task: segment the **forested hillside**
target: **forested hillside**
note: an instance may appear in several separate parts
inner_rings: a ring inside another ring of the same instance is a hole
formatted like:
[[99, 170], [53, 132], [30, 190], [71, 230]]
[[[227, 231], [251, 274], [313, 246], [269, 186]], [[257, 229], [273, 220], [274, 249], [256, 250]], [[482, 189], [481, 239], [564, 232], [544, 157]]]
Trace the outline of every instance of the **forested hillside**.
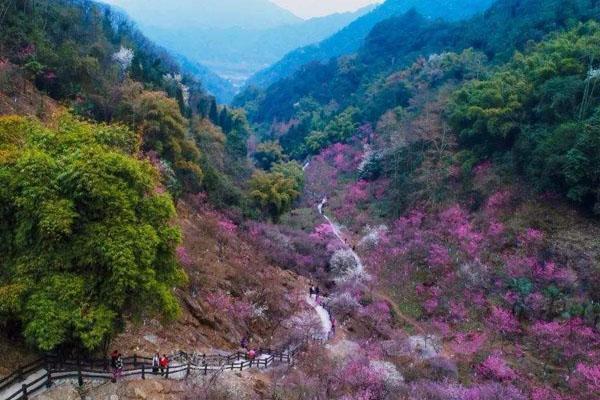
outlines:
[[126, 316], [161, 315], [171, 319], [180, 315], [180, 305], [171, 288], [187, 282], [182, 259], [181, 234], [174, 203], [202, 191], [212, 207], [226, 208], [237, 216], [261, 213], [261, 206], [252, 202], [246, 180], [253, 172], [246, 157], [249, 128], [243, 113], [217, 106], [214, 98], [205, 94], [199, 82], [181, 73], [178, 64], [167, 53], [144, 38], [124, 16], [92, 1], [14, 1], [3, 2], [0, 12], [0, 93], [2, 114], [20, 114], [31, 118], [0, 116], [0, 174], [2, 181], [2, 210], [3, 255], [0, 279], [2, 330], [11, 336], [23, 337], [34, 350], [52, 350], [79, 347], [91, 351], [106, 347], [107, 340], [122, 329]]
[[[600, 6], [593, 1], [587, 0], [565, 2], [557, 1], [526, 1], [500, 0], [482, 15], [467, 21], [452, 23], [428, 20], [413, 10], [404, 15], [388, 19], [375, 26], [358, 52], [350, 56], [333, 59], [326, 64], [307, 64], [292, 77], [279, 81], [263, 91], [258, 89], [249, 90], [238, 97], [236, 104], [244, 106], [253, 122], [269, 127], [270, 123], [297, 120], [292, 135], [295, 139], [323, 129], [318, 124], [313, 126], [305, 120], [317, 106], [329, 111], [330, 115], [342, 115], [349, 106], [360, 109], [360, 119], [374, 123], [385, 110], [398, 106], [406, 106], [414, 93], [401, 81], [391, 78], [393, 72], [408, 66], [419, 55], [425, 56], [446, 51], [460, 51], [470, 48], [479, 52], [492, 63], [502, 63], [509, 59], [515, 49], [522, 49], [530, 41], [540, 40], [552, 31], [565, 28], [577, 21], [582, 21], [599, 16]], [[304, 149], [298, 153], [301, 158], [312, 150]], [[483, 59], [472, 61], [482, 64]], [[507, 18], [512, 23], [506, 24]]]
[[424, 0], [387, 0], [371, 12], [351, 23], [335, 34], [319, 43], [301, 48], [293, 51], [288, 54], [280, 61], [255, 74], [248, 82], [248, 86], [266, 87], [279, 80], [292, 75], [305, 64], [312, 62], [326, 62], [332, 58], [353, 53], [360, 48], [365, 39], [376, 24], [393, 16], [401, 15], [413, 8], [427, 18], [434, 20], [439, 18], [449, 21], [464, 19], [485, 10], [493, 2], [489, 0], [462, 0], [456, 1]]

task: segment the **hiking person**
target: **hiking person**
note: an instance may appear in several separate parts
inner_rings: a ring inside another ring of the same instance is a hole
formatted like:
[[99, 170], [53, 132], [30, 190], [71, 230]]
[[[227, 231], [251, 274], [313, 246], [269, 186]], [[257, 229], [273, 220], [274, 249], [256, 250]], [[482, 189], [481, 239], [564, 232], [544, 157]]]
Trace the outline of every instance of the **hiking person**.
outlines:
[[312, 298], [314, 294], [314, 287], [311, 285], [309, 289], [309, 296], [312, 300]]
[[315, 299], [318, 303], [319, 298], [320, 290], [319, 286], [316, 286], [315, 291]]
[[254, 359], [256, 356], [256, 351], [253, 349], [251, 349], [248, 353], [248, 358], [250, 361], [254, 360]]
[[160, 356], [159, 352], [156, 352], [153, 357], [152, 360], [152, 371], [155, 376], [158, 372], [160, 364]]
[[114, 350], [111, 354], [111, 364], [110, 364], [112, 369], [115, 369], [116, 367], [116, 361], [118, 357], [119, 353], [117, 350]]
[[334, 337], [336, 332], [336, 319], [332, 317], [331, 320], [331, 329], [332, 337]]
[[248, 345], [248, 336], [246, 335], [241, 339], [241, 343], [240, 344], [243, 349], [247, 349]]
[[161, 374], [161, 376], [164, 375], [166, 369], [168, 369], [169, 361], [169, 360], [166, 355], [167, 354], [162, 354], [164, 355], [160, 358], [159, 362]]
[[116, 352], [118, 353], [117, 354], [114, 358], [113, 375], [113, 382], [117, 382], [117, 380], [121, 378], [123, 370], [123, 361], [121, 353]]

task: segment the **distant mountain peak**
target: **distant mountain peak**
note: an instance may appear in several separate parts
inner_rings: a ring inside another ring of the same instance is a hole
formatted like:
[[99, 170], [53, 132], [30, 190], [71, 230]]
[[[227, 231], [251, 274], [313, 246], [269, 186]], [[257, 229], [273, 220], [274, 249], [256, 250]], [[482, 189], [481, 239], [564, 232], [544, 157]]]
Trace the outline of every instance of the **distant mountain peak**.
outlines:
[[265, 87], [278, 80], [291, 75], [303, 65], [315, 61], [325, 61], [331, 58], [354, 52], [361, 46], [364, 40], [373, 27], [380, 22], [392, 17], [403, 14], [412, 9], [427, 18], [439, 18], [449, 20], [459, 20], [484, 11], [494, 0], [388, 0], [377, 6], [370, 12], [357, 19], [343, 29], [319, 43], [300, 48], [289, 53], [281, 60], [251, 77], [248, 84], [261, 87]]
[[263, 29], [299, 23], [303, 21], [300, 17], [268, 0], [178, 0], [174, 1], [160, 0], [102, 0], [105, 2], [123, 8], [135, 21], [143, 21], [145, 26], [163, 29], [192, 27], [217, 28], [243, 27], [249, 29]]

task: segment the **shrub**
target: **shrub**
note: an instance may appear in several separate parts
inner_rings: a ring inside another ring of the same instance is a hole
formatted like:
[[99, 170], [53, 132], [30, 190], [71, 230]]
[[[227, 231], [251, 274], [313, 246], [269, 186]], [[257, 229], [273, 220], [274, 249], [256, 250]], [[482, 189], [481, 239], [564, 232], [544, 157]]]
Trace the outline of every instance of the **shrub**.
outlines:
[[158, 190], [158, 175], [150, 164], [135, 158], [135, 133], [124, 128], [83, 123], [67, 115], [58, 119], [56, 128], [46, 128], [35, 122], [13, 117], [0, 117], [0, 215], [0, 251], [3, 255], [0, 265], [0, 309], [1, 321], [19, 321], [23, 328], [22, 333], [31, 344], [41, 350], [48, 351], [62, 345], [80, 345], [91, 350], [100, 346], [115, 330], [124, 313], [160, 312], [169, 317], [175, 317], [180, 309], [172, 291], [173, 286], [183, 281], [184, 275], [177, 262], [176, 248], [180, 240], [180, 230], [172, 225], [176, 210], [170, 197]]

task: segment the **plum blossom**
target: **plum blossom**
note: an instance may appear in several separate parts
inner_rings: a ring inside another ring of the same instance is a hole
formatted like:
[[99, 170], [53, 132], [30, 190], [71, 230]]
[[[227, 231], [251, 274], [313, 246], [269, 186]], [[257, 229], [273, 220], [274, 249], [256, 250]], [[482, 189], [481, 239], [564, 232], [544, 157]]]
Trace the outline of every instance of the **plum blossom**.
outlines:
[[237, 228], [236, 224], [230, 220], [226, 218], [222, 218], [217, 223], [220, 230], [224, 233], [228, 235], [230, 235], [234, 234]]
[[182, 246], [178, 246], [180, 247], [177, 247], [176, 252], [177, 259], [182, 266], [189, 267], [193, 265], [193, 261], [191, 257], [189, 255], [186, 248]]
[[456, 353], [461, 354], [467, 355], [474, 354], [480, 351], [487, 340], [487, 335], [480, 332], [466, 333], [457, 333], [451, 345], [452, 351]]
[[514, 334], [520, 331], [519, 323], [515, 316], [510, 312], [506, 310], [496, 306], [492, 306], [490, 315], [487, 320], [488, 324], [494, 329], [504, 334]]
[[508, 381], [512, 380], [516, 378], [516, 374], [508, 365], [500, 353], [496, 352], [487, 357], [477, 368], [477, 372], [482, 376], [500, 381]]
[[130, 67], [134, 57], [134, 53], [131, 49], [121, 46], [118, 52], [113, 54], [112, 58], [119, 66], [122, 72], [126, 71]]

